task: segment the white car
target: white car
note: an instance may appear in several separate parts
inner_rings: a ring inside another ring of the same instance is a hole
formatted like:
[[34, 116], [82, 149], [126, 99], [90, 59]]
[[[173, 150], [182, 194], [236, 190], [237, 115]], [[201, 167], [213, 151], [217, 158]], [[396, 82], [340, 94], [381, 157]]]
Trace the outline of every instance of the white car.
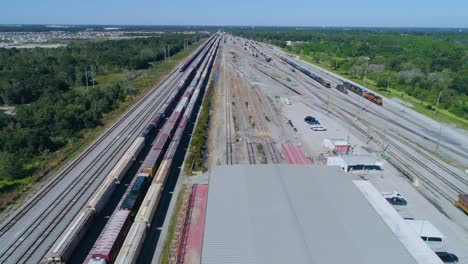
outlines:
[[394, 197], [406, 199], [402, 194], [396, 191], [392, 191], [394, 192], [382, 192], [382, 196], [385, 198], [392, 198]]
[[311, 128], [313, 131], [326, 131], [327, 129], [322, 126], [318, 125], [312, 125]]

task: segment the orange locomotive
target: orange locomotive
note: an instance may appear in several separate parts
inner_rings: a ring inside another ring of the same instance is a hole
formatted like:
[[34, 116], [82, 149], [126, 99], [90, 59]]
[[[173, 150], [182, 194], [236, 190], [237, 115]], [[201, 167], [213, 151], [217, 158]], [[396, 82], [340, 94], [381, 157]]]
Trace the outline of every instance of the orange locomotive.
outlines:
[[378, 105], [382, 105], [382, 98], [380, 96], [373, 94], [375, 93], [368, 92], [364, 92], [363, 97], [377, 104]]

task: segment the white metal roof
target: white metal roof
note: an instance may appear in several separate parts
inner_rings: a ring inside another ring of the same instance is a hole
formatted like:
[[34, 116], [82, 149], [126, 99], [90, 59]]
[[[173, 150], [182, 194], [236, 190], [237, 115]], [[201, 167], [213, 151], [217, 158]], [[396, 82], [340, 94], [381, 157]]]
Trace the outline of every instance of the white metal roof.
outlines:
[[405, 219], [408, 224], [422, 237], [435, 237], [444, 239], [445, 237], [432, 223], [426, 220], [415, 220]]
[[357, 165], [375, 165], [382, 166], [383, 162], [374, 155], [358, 155], [352, 154], [354, 155], [343, 155], [332, 157], [330, 157], [326, 158], [330, 160], [334, 160], [335, 163], [340, 164], [347, 164], [348, 166]]
[[321, 263], [357, 263], [364, 264], [417, 263], [405, 247], [393, 233], [346, 174], [339, 167], [283, 165], [236, 165], [234, 166], [218, 166], [210, 172], [209, 188], [201, 262], [202, 264], [245, 263], [267, 264], [282, 263], [308, 264]]

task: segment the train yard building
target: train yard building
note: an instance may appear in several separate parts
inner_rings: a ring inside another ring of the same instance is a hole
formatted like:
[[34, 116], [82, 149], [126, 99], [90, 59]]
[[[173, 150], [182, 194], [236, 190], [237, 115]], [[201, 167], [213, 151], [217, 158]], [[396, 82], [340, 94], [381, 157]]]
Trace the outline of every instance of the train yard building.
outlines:
[[[215, 263], [386, 263], [441, 263], [439, 259], [409, 226], [396, 234], [383, 217], [374, 207], [360, 188], [339, 167], [283, 165], [237, 165], [215, 167], [209, 173], [208, 187], [205, 194], [206, 204], [202, 210], [196, 209], [197, 220], [189, 224], [188, 231], [194, 226], [195, 233], [185, 235], [193, 247], [184, 249], [185, 259], [190, 259], [192, 263], [210, 264]], [[202, 219], [198, 218], [200, 212], [206, 216]], [[388, 203], [389, 207], [382, 210], [392, 210], [396, 212]], [[371, 184], [374, 194], [379, 194]], [[194, 235], [201, 241], [193, 241]], [[202, 222], [203, 230], [198, 228]], [[381, 195], [380, 200], [386, 202]], [[200, 260], [194, 262], [195, 257]]]

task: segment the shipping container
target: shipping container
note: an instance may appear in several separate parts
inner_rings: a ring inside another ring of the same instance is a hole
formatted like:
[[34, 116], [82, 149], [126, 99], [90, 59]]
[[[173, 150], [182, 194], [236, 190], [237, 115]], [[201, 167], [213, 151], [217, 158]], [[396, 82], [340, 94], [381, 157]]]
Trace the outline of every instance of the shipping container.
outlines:
[[158, 139], [153, 147], [153, 149], [157, 150], [161, 150], [165, 149], [168, 144], [170, 141], [170, 134], [169, 134], [165, 132], [159, 135], [161, 136], [158, 136]]
[[143, 162], [141, 172], [143, 172], [147, 173], [151, 175], [152, 178], [156, 172], [157, 168], [159, 165], [163, 157], [161, 154], [162, 151], [159, 149], [153, 149], [155, 148], [151, 149], [147, 156]]
[[116, 188], [117, 183], [116, 182], [113, 178], [109, 177], [107, 177], [93, 194], [87, 204], [86, 205], [87, 210], [91, 210], [96, 212], [100, 212], [104, 207], [107, 203], [112, 195], [112, 194]]
[[65, 261], [69, 259], [74, 250], [86, 233], [92, 222], [94, 215], [94, 211], [85, 210], [81, 210], [78, 214], [73, 220], [73, 222], [69, 225], [67, 227], [47, 253], [44, 259], [49, 263], [65, 263]]
[[126, 210], [119, 210], [113, 214], [106, 225], [98, 238], [95, 243], [91, 252], [92, 257], [96, 259], [97, 258], [104, 259], [108, 262], [111, 263], [115, 258], [118, 253], [118, 251], [124, 237], [130, 226], [130, 211]]
[[162, 193], [162, 185], [158, 183], [152, 183], [148, 189], [148, 190], [142, 202], [137, 214], [135, 218], [135, 222], [139, 222], [147, 224], [149, 227], [150, 223], [150, 219], [152, 219]]
[[132, 224], [132, 225], [127, 235], [120, 251], [114, 263], [123, 264], [131, 264], [136, 263], [138, 257], [142, 247], [144, 239], [146, 238], [147, 228], [146, 223], [140, 223], [136, 222]]
[[132, 211], [137, 209], [136, 207], [141, 199], [142, 199], [147, 186], [148, 181], [148, 177], [146, 176], [138, 176], [135, 181], [129, 193], [128, 192], [122, 203], [120, 209]]
[[164, 186], [168, 174], [172, 164], [172, 158], [167, 157], [169, 158], [165, 159], [164, 159], [156, 174], [154, 179], [153, 182], [156, 182], [163, 185]]

